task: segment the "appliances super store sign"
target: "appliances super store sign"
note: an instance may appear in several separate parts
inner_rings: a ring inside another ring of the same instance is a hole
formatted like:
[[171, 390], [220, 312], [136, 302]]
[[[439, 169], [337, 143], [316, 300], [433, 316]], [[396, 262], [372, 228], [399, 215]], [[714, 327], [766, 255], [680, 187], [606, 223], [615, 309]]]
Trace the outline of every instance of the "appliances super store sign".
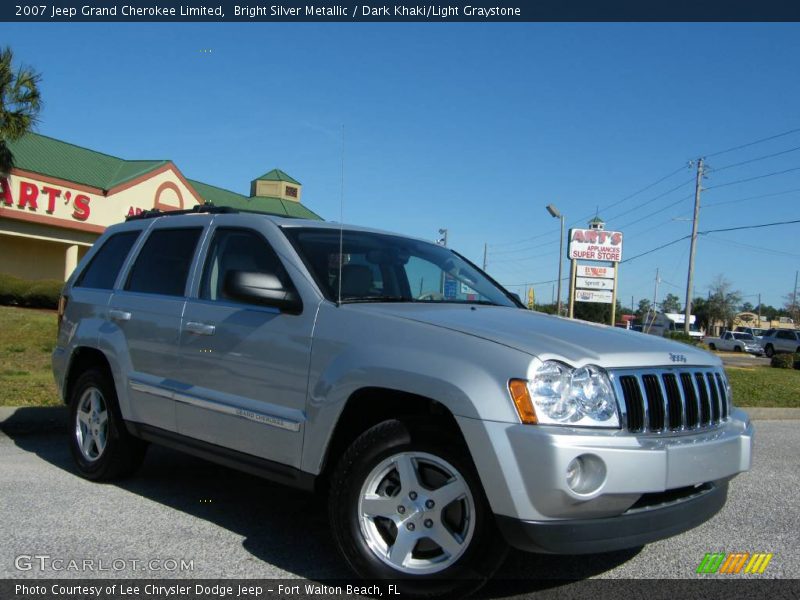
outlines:
[[574, 260], [590, 260], [620, 262], [622, 257], [622, 243], [623, 237], [621, 232], [587, 229], [571, 229], [569, 235], [569, 259]]

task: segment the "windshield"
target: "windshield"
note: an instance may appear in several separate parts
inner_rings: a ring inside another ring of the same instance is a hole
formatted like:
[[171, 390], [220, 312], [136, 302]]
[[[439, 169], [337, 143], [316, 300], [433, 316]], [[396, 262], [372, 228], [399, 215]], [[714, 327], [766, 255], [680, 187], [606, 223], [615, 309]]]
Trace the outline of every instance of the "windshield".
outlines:
[[341, 301], [345, 303], [366, 302], [411, 302], [489, 304], [512, 307], [517, 306], [503, 289], [470, 263], [449, 249], [427, 242], [396, 236], [368, 232], [342, 231], [341, 280], [339, 274], [340, 252], [340, 232], [335, 229], [323, 229], [286, 227], [282, 230], [296, 248], [328, 300], [337, 301], [341, 287]]
[[733, 334], [736, 339], [753, 341], [755, 339], [751, 334], [747, 333], [735, 333]]

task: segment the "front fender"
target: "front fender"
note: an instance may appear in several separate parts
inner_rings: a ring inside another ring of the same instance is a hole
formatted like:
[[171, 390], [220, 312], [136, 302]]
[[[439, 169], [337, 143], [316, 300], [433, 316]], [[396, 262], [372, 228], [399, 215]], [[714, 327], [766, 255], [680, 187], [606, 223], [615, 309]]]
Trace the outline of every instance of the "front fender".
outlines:
[[517, 350], [480, 338], [426, 324], [379, 315], [359, 313], [346, 307], [323, 306], [314, 336], [307, 406], [307, 424], [302, 461], [302, 469], [315, 473], [321, 472], [327, 447], [340, 416], [350, 398], [361, 388], [378, 387], [412, 394], [436, 400], [456, 416], [480, 420], [519, 422], [507, 390], [507, 379], [526, 375], [532, 357]]

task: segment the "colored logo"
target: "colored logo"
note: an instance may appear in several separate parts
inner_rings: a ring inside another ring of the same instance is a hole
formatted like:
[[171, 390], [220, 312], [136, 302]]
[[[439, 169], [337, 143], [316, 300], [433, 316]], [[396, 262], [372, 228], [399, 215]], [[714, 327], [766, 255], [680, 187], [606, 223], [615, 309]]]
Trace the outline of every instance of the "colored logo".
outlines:
[[696, 570], [697, 574], [712, 574], [716, 573], [723, 574], [762, 574], [766, 569], [773, 556], [773, 553], [706, 553]]

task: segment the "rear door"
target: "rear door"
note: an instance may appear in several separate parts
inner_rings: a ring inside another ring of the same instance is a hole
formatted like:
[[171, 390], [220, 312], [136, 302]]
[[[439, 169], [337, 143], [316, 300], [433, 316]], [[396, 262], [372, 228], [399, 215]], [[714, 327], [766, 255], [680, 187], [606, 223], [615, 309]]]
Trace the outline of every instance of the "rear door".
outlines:
[[174, 216], [160, 219], [150, 230], [122, 283], [108, 304], [109, 334], [119, 336], [127, 349], [123, 369], [128, 375], [126, 385], [130, 403], [130, 420], [175, 432], [174, 392], [179, 376], [179, 342], [180, 324], [185, 304], [185, 292], [190, 283], [189, 276], [195, 253], [204, 230], [203, 226], [191, 218]]
[[183, 381], [187, 383], [176, 407], [179, 434], [299, 468], [304, 428], [308, 370], [316, 304], [307, 302], [300, 314], [288, 314], [271, 307], [234, 300], [226, 295], [224, 287], [225, 276], [233, 270], [274, 274], [286, 285], [295, 287], [268, 238], [269, 231], [241, 226], [215, 226], [210, 233], [203, 264], [198, 269], [198, 281], [186, 307], [181, 329], [181, 357]]

